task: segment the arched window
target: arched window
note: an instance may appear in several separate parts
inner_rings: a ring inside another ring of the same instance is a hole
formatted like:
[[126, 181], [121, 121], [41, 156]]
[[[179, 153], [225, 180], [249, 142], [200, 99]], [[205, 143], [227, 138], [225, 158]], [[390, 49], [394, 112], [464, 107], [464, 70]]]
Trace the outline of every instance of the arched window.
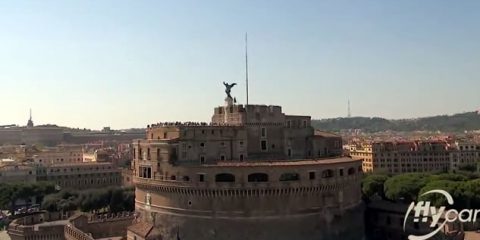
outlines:
[[322, 178], [330, 178], [334, 176], [334, 171], [330, 169], [326, 169], [328, 170], [324, 170], [322, 173]]
[[279, 180], [282, 181], [296, 181], [300, 180], [300, 177], [298, 173], [284, 173], [280, 176]]
[[262, 173], [253, 173], [248, 175], [248, 182], [268, 182], [268, 174]]
[[355, 169], [352, 167], [348, 169], [348, 175], [352, 175], [355, 174]]
[[227, 173], [220, 173], [215, 176], [215, 181], [218, 182], [235, 182], [235, 176], [233, 174]]

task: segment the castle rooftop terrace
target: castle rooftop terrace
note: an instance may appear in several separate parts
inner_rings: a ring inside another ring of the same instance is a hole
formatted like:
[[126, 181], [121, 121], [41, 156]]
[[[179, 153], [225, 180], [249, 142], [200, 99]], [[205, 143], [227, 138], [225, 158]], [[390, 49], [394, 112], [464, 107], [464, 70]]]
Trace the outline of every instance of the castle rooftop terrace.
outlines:
[[152, 128], [171, 127], [212, 127], [231, 126], [238, 126], [238, 124], [215, 123], [211, 122], [209, 123], [205, 122], [159, 122], [161, 123], [150, 124], [152, 125], [147, 125], [147, 128], [151, 129]]
[[349, 157], [337, 157], [333, 158], [311, 159], [290, 160], [286, 161], [269, 161], [247, 162], [242, 162], [222, 161], [215, 164], [204, 164], [200, 166], [204, 167], [252, 167], [275, 166], [293, 166], [316, 165], [323, 165], [347, 163], [361, 161], [359, 160], [353, 159]]

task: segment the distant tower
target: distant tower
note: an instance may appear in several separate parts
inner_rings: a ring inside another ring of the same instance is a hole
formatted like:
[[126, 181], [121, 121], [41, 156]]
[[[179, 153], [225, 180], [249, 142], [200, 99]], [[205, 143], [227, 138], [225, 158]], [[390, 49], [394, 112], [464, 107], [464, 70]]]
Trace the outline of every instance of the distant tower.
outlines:
[[27, 127], [33, 127], [34, 125], [32, 119], [32, 111], [30, 108], [30, 112], [29, 115], [30, 113], [29, 119], [27, 125]]
[[348, 112], [347, 117], [350, 118], [351, 116], [350, 99], [349, 101], [348, 99]]

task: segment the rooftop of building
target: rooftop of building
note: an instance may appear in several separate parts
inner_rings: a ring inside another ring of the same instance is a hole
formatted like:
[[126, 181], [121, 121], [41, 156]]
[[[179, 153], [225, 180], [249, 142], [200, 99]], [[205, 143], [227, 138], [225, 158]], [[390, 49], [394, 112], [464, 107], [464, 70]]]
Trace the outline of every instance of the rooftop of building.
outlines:
[[73, 166], [111, 166], [114, 164], [110, 162], [73, 162], [71, 163], [56, 163], [50, 164], [50, 166], [55, 167]]
[[316, 129], [314, 134], [315, 136], [330, 137], [342, 137], [339, 135], [334, 133], [328, 132], [323, 131]]
[[147, 126], [148, 129], [157, 128], [165, 128], [169, 127], [173, 128], [188, 127], [238, 127], [238, 124], [219, 123], [215, 123], [211, 122], [210, 123], [204, 122], [193, 122], [187, 121], [189, 122], [161, 122], [152, 124]]
[[134, 233], [143, 237], [147, 236], [150, 231], [152, 230], [153, 226], [152, 224], [145, 222], [138, 222], [128, 227], [128, 230], [134, 232]]
[[243, 162], [221, 161], [215, 164], [205, 164], [201, 167], [254, 167], [275, 166], [293, 166], [316, 165], [320, 165], [325, 164], [325, 165], [345, 163], [354, 162], [360, 161], [349, 157], [331, 157], [333, 158], [311, 159], [285, 160], [271, 161], [272, 160], [253, 161]]
[[140, 221], [128, 227], [128, 231], [130, 231], [140, 236], [145, 239], [161, 239], [161, 235], [159, 231], [155, 228], [154, 228], [152, 224]]

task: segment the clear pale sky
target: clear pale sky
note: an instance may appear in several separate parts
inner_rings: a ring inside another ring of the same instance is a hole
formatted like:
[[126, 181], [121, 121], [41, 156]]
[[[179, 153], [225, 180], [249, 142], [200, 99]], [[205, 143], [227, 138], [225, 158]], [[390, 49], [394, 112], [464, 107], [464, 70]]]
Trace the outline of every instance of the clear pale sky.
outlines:
[[250, 103], [282, 105], [285, 113], [311, 115], [314, 119], [347, 116], [347, 100], [351, 101], [352, 116], [377, 116], [389, 118], [405, 118], [473, 111], [480, 106], [480, 1], [404, 0], [352, 1], [244, 1], [112, 1], [0, 1], [0, 124], [26, 124], [29, 108], [33, 108], [33, 119], [36, 124], [53, 123], [64, 126], [100, 129], [103, 125], [115, 128], [143, 127], [151, 123], [161, 121], [187, 120], [209, 121], [214, 106], [222, 105], [225, 96], [222, 81], [239, 83], [231, 92], [241, 102], [245, 102], [244, 67], [244, 32], [249, 34]]

